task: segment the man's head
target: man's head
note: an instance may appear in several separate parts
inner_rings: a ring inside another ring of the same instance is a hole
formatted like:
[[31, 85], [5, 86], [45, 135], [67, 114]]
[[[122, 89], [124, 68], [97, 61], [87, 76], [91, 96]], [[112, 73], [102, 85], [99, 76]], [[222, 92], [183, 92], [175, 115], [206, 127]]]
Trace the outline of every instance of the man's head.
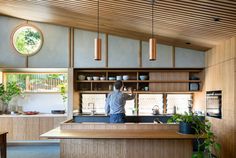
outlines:
[[116, 90], [120, 90], [123, 85], [122, 81], [120, 80], [119, 80], [115, 82], [114, 85], [114, 86]]

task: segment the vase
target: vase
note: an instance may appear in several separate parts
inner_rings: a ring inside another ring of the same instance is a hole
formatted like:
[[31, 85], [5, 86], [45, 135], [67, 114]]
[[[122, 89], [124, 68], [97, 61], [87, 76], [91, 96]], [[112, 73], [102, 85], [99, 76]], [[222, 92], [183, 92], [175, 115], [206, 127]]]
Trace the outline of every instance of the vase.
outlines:
[[3, 103], [2, 106], [2, 113], [5, 114], [10, 114], [9, 107], [10, 106], [6, 103]]

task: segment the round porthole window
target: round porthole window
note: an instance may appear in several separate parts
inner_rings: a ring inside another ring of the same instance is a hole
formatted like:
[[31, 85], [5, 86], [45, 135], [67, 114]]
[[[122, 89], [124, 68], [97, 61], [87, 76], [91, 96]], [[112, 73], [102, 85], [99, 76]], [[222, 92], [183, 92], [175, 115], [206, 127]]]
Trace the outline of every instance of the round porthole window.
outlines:
[[37, 28], [35, 26], [29, 25], [23, 25], [18, 27], [17, 27], [15, 31], [13, 33], [12, 37], [12, 41], [13, 45], [17, 52], [23, 55], [29, 56], [34, 54], [38, 52], [42, 46], [43, 41], [43, 37], [41, 31]]

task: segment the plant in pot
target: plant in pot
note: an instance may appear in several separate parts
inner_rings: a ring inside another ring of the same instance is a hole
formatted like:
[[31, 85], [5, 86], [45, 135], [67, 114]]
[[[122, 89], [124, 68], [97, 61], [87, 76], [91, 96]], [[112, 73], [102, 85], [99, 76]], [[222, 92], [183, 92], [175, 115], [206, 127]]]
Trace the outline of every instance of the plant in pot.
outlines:
[[176, 114], [171, 117], [168, 121], [168, 123], [175, 122], [179, 123], [179, 132], [185, 134], [195, 134], [195, 126], [196, 126], [195, 124], [196, 118], [193, 113], [189, 113], [189, 115], [186, 111], [184, 114]]
[[[193, 153], [192, 158], [212, 158], [219, 157], [220, 153], [221, 145], [215, 142], [216, 137], [211, 129], [211, 123], [207, 120], [202, 120], [199, 116], [192, 114], [194, 113], [189, 113], [189, 115], [186, 111], [184, 114], [176, 114], [171, 117], [168, 121], [169, 123], [172, 122], [178, 122], [180, 126], [178, 127], [180, 128], [179, 131], [180, 133], [189, 134], [194, 134], [196, 135], [197, 145], [197, 152], [195, 153]], [[216, 156], [211, 155], [213, 150], [215, 152]]]
[[6, 86], [6, 89], [3, 84], [0, 84], [0, 100], [2, 101], [3, 105], [3, 113], [9, 113], [8, 109], [9, 107], [9, 103], [12, 99], [12, 98], [21, 94], [22, 94], [21, 88], [14, 82], [8, 82]]

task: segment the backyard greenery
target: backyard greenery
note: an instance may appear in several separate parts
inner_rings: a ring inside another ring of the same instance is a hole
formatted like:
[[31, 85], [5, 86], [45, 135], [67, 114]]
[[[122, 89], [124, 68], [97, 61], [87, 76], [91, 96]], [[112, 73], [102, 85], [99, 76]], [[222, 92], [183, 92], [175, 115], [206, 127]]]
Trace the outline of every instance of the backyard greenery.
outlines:
[[15, 32], [14, 37], [14, 45], [17, 51], [22, 54], [27, 55], [34, 53], [38, 50], [40, 46], [42, 41], [40, 33], [38, 30], [30, 26], [26, 26], [22, 27], [18, 30]]

